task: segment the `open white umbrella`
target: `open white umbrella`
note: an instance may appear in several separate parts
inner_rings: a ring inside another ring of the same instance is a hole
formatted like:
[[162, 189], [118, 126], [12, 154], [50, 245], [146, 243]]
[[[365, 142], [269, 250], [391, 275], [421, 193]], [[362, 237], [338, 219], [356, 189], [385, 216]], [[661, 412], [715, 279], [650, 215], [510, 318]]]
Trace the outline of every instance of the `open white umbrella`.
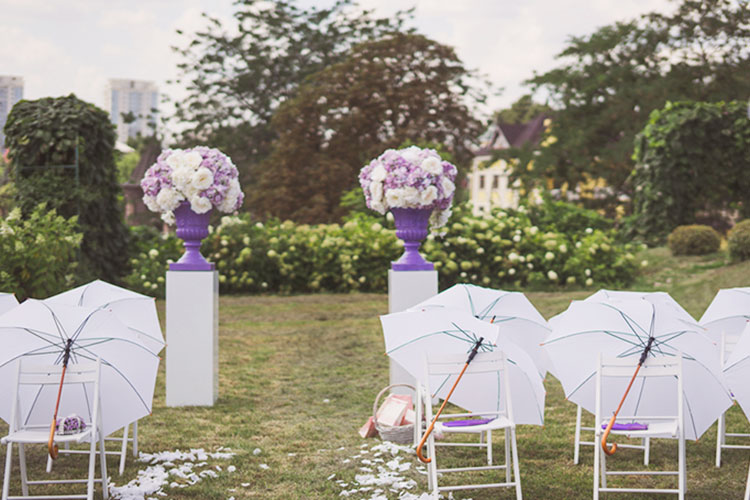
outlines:
[[[683, 355], [684, 390], [686, 433], [687, 439], [698, 439], [732, 402], [721, 373], [717, 346], [706, 337], [699, 325], [689, 323], [668, 304], [640, 299], [632, 300], [574, 301], [566, 311], [551, 319], [552, 333], [544, 345], [555, 366], [567, 398], [591, 412], [595, 413], [595, 378], [598, 354], [633, 359], [634, 370], [651, 338], [650, 357]], [[651, 416], [671, 414], [675, 403], [667, 397], [670, 393], [657, 382], [641, 380], [635, 383], [623, 406], [623, 414]], [[627, 388], [627, 380], [621, 380], [621, 386], [602, 395], [602, 407], [616, 408]]]
[[163, 348], [165, 343], [156, 308], [154, 298], [99, 280], [95, 280], [89, 283], [45, 299], [45, 303], [106, 309], [111, 311], [129, 328], [133, 331], [148, 349], [157, 355]]
[[[11, 409], [10, 405], [16, 360], [22, 357], [32, 358], [40, 364], [61, 364], [68, 349], [71, 363], [101, 359], [101, 399], [102, 431], [106, 435], [150, 413], [151, 409], [159, 358], [135, 338], [134, 334], [108, 310], [56, 305], [28, 298], [23, 304], [0, 316], [0, 418], [9, 423]], [[20, 410], [24, 422], [31, 425], [49, 425], [53, 417], [58, 388], [41, 390], [30, 385], [24, 387]], [[92, 395], [74, 386], [65, 386], [60, 399], [59, 414], [90, 415]]]
[[739, 288], [720, 289], [700, 319], [700, 324], [706, 329], [706, 333], [716, 342], [720, 341], [722, 332], [728, 335], [736, 337], [742, 333], [750, 319], [750, 287], [737, 287]]
[[469, 284], [457, 284], [434, 296], [414, 306], [409, 310], [428, 310], [448, 307], [460, 309], [483, 321], [490, 322], [498, 329], [500, 338], [507, 339], [525, 350], [534, 362], [543, 378], [550, 367], [549, 359], [540, 345], [551, 332], [547, 322], [523, 293], [492, 289]]
[[[543, 425], [545, 392], [542, 380], [532, 360], [524, 350], [507, 340], [498, 337], [498, 331], [492, 324], [477, 319], [465, 312], [457, 309], [444, 308], [427, 311], [408, 311], [381, 316], [387, 354], [418, 380], [430, 386], [440, 388], [434, 396], [444, 399], [452, 387], [454, 380], [424, 380], [426, 356], [438, 356], [464, 353], [468, 355], [479, 339], [483, 339], [479, 347], [479, 352], [504, 351], [509, 363], [509, 377], [513, 410], [516, 423], [523, 424]], [[461, 380], [450, 398], [451, 402], [471, 412], [480, 414], [484, 411], [498, 411], [504, 409], [504, 398], [500, 397], [498, 381], [481, 379], [481, 375], [473, 375], [465, 380]]]
[[659, 291], [655, 292], [631, 291], [625, 291], [601, 289], [584, 299], [584, 301], [597, 301], [624, 300], [643, 299], [649, 302], [663, 305], [673, 310], [675, 316], [691, 323], [696, 323], [696, 321], [671, 295], [666, 292]]
[[726, 362], [724, 368], [725, 377], [730, 390], [750, 421], [750, 382], [750, 344], [750, 324], [747, 324], [740, 337], [738, 342]]
[[0, 315], [17, 306], [18, 302], [14, 294], [10, 293], [4, 293], [0, 292]]

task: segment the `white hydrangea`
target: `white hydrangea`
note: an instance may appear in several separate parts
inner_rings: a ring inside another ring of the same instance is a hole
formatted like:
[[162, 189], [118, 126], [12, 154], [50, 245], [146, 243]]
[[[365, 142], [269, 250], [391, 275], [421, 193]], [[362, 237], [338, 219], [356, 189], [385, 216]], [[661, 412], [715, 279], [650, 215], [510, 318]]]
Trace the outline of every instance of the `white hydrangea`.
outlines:
[[200, 167], [192, 174], [190, 182], [195, 189], [200, 190], [204, 190], [208, 188], [212, 185], [214, 181], [214, 176], [210, 169], [204, 167]]
[[550, 270], [547, 274], [549, 280], [553, 281], [557, 281], [558, 279], [558, 275], [554, 270]]
[[438, 175], [442, 174], [442, 165], [440, 159], [433, 156], [430, 156], [421, 162], [421, 168], [429, 174], [434, 175]]
[[184, 164], [189, 167], [193, 169], [197, 169], [200, 165], [203, 160], [201, 154], [196, 151], [192, 151], [187, 153], [182, 153], [183, 159]]
[[175, 222], [175, 217], [173, 212], [171, 211], [166, 211], [161, 214], [161, 218], [165, 223], [169, 225], [173, 225]]
[[171, 167], [174, 171], [185, 165], [184, 156], [182, 150], [173, 150], [166, 160], [167, 165]]
[[416, 206], [421, 204], [421, 200], [420, 193], [418, 189], [413, 187], [408, 186], [403, 188], [403, 192], [404, 200], [408, 206]]
[[403, 207], [405, 199], [405, 194], [403, 189], [399, 188], [394, 188], [386, 191], [385, 194], [386, 202], [389, 207]]
[[198, 196], [193, 196], [190, 200], [191, 209], [198, 214], [202, 214], [208, 212], [212, 207], [211, 201], [207, 198]]
[[370, 193], [371, 197], [371, 204], [373, 203], [382, 204], [383, 196], [383, 192], [384, 190], [382, 182], [372, 182], [369, 188]]
[[157, 194], [156, 201], [159, 206], [161, 211], [173, 211], [179, 206], [180, 202], [184, 200], [184, 196], [176, 190], [172, 188], [164, 188]]
[[175, 186], [179, 189], [184, 191], [186, 187], [190, 184], [191, 178], [193, 174], [193, 169], [184, 166], [180, 166], [180, 167], [173, 169], [172, 175], [172, 180]]
[[438, 191], [436, 187], [431, 185], [424, 189], [419, 197], [422, 205], [429, 205], [434, 202], [438, 195]]
[[156, 197], [151, 196], [147, 195], [144, 195], [143, 200], [144, 203], [150, 211], [157, 212], [161, 210], [159, 205], [156, 200]]
[[443, 177], [441, 180], [441, 186], [445, 197], [449, 196], [454, 193], [455, 189], [455, 184], [447, 177]]
[[398, 151], [401, 157], [413, 164], [418, 165], [420, 160], [421, 152], [422, 151], [419, 147], [415, 146], [411, 146], [409, 147]]
[[372, 170], [370, 174], [371, 179], [374, 183], [378, 183], [384, 181], [387, 175], [387, 172], [384, 166], [379, 162]]

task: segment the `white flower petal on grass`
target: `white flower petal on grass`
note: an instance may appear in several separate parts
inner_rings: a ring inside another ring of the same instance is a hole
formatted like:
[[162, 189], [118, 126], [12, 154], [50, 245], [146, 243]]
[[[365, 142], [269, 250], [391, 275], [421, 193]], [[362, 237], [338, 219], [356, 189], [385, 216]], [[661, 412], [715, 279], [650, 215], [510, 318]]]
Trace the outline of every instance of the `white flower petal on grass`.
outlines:
[[262, 452], [260, 448], [255, 448], [252, 453], [256, 456], [260, 454]]
[[260, 470], [261, 469], [266, 470], [270, 469], [270, 468], [267, 464], [263, 463], [259, 465]]

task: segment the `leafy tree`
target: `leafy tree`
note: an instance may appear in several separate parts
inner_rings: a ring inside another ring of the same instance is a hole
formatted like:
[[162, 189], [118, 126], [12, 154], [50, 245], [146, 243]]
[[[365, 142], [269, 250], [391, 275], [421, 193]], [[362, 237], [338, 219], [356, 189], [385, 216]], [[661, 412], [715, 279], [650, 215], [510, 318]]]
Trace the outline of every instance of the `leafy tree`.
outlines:
[[543, 113], [551, 114], [552, 110], [547, 104], [539, 103], [535, 102], [531, 94], [527, 94], [522, 96], [517, 100], [508, 108], [502, 109], [496, 112], [492, 121], [509, 124], [519, 124], [526, 123]]
[[243, 185], [247, 187], [255, 180], [252, 171], [268, 154], [276, 134], [270, 125], [271, 118], [279, 105], [295, 93], [299, 85], [306, 77], [342, 60], [352, 46], [363, 41], [379, 38], [386, 33], [403, 30], [403, 24], [410, 16], [410, 12], [399, 12], [388, 18], [374, 18], [371, 11], [358, 9], [354, 0], [338, 0], [329, 8], [300, 8], [291, 0], [266, 1], [262, 0], [237, 0], [233, 27], [223, 26], [220, 20], [204, 14], [210, 24], [206, 30], [188, 35], [188, 44], [177, 51], [185, 61], [179, 65], [180, 75], [177, 82], [185, 84], [189, 93], [186, 99], [176, 103], [175, 119], [188, 127], [183, 134], [182, 142], [188, 144], [199, 142], [209, 143], [230, 155], [239, 168]]
[[420, 35], [395, 33], [377, 41], [364, 43], [354, 48], [344, 60], [308, 77], [295, 96], [280, 106], [272, 122], [279, 134], [270, 156], [261, 169], [258, 188], [251, 193], [253, 206], [262, 214], [308, 222], [331, 221], [343, 215], [340, 203], [342, 193], [356, 185], [358, 172], [364, 164], [387, 148], [397, 147], [407, 139], [419, 144], [428, 142], [443, 143], [460, 163], [471, 156], [466, 144], [480, 132], [480, 124], [473, 119], [469, 107], [476, 97], [468, 83], [468, 73], [452, 49]]
[[[84, 236], [81, 246], [81, 264], [79, 268], [82, 278], [98, 278], [115, 282], [127, 269], [127, 229], [124, 224], [118, 198], [121, 193], [117, 180], [113, 153], [115, 134], [107, 113], [72, 94], [66, 97], [21, 101], [14, 106], [5, 125], [6, 143], [10, 150], [17, 203], [25, 216], [30, 215], [39, 203], [46, 202], [47, 206], [66, 218], [76, 215]], [[53, 166], [72, 165], [75, 160], [76, 144], [78, 147], [79, 180], [75, 181], [75, 171]]]
[[631, 232], [652, 243], [661, 242], [668, 233], [677, 226], [708, 222], [721, 229], [729, 227], [727, 217], [736, 210], [744, 217], [750, 216], [750, 206], [747, 202], [747, 194], [750, 190], [750, 177], [746, 174], [750, 162], [750, 127], [745, 102], [734, 101], [729, 103], [697, 103], [691, 102], [669, 103], [662, 109], [653, 111], [646, 126], [636, 139], [634, 155], [637, 165], [632, 175], [634, 190], [634, 214], [631, 222]]
[[612, 197], [630, 193], [626, 181], [632, 169], [633, 139], [646, 123], [650, 112], [663, 107], [667, 100], [729, 100], [750, 95], [750, 11], [744, 3], [727, 0], [683, 0], [671, 15], [647, 14], [636, 20], [616, 23], [599, 29], [590, 35], [571, 38], [566, 48], [559, 55], [561, 66], [528, 80], [534, 91], [542, 90], [549, 95], [550, 103], [557, 110], [549, 134], [557, 140], [534, 158], [534, 167], [530, 172], [523, 163], [515, 173], [527, 179], [552, 178], [558, 187], [566, 182], [575, 184], [590, 178], [603, 178], [613, 188]]

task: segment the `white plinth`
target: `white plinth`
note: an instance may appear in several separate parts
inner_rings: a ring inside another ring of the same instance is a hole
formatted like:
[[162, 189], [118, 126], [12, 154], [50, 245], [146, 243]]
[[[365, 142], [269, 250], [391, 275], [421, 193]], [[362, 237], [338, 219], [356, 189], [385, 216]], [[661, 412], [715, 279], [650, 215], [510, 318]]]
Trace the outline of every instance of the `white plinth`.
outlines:
[[218, 396], [218, 296], [218, 273], [214, 271], [167, 271], [166, 280], [166, 406], [213, 406]]
[[[438, 290], [438, 271], [398, 271], [388, 270], [389, 313], [401, 312], [437, 294]], [[414, 377], [397, 363], [390, 359], [390, 384], [404, 383], [411, 385], [415, 384]], [[408, 389], [397, 388], [391, 392], [398, 393], [411, 394]]]

